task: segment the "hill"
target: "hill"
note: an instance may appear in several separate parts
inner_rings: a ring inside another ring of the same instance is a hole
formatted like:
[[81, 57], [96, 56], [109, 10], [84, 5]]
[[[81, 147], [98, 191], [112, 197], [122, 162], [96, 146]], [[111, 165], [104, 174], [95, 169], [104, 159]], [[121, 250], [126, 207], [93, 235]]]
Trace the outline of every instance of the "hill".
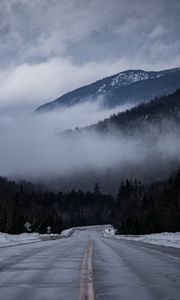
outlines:
[[47, 112], [59, 109], [63, 107], [68, 107], [88, 101], [101, 101], [105, 107], [112, 108], [121, 105], [129, 103], [138, 104], [142, 102], [150, 100], [160, 96], [169, 94], [173, 92], [178, 88], [180, 88], [180, 68], [176, 68], [174, 69], [167, 70], [156, 72], [149, 72], [141, 70], [130, 70], [105, 78], [86, 86], [81, 87], [77, 89], [67, 93], [61, 96], [55, 100], [45, 104], [37, 108], [34, 112]]
[[122, 132], [127, 134], [131, 134], [135, 135], [137, 132], [142, 130], [147, 132], [153, 126], [160, 127], [165, 133], [168, 128], [164, 125], [170, 122], [176, 126], [180, 124], [180, 88], [176, 92], [170, 95], [160, 97], [147, 103], [143, 103], [131, 109], [113, 116], [100, 122], [99, 123], [86, 128], [87, 129], [92, 129], [102, 133], [107, 133], [111, 131], [111, 130], [115, 128]]

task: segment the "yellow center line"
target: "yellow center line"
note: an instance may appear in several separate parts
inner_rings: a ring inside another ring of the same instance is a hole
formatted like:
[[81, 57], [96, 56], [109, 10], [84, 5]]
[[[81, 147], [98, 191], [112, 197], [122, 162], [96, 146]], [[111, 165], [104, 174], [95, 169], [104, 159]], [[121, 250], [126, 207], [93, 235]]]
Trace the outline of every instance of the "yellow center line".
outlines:
[[84, 300], [85, 296], [85, 275], [87, 271], [86, 268], [87, 270], [87, 262], [86, 264], [87, 258], [87, 251], [84, 256], [82, 266], [80, 278], [80, 295], [79, 299], [82, 300]]
[[90, 300], [94, 300], [94, 295], [93, 282], [93, 278], [92, 263], [92, 239], [89, 246], [88, 261], [88, 299]]
[[[94, 296], [93, 281], [92, 261], [92, 241], [90, 241], [88, 247], [88, 249], [84, 256], [82, 266], [80, 278], [80, 295], [79, 299], [82, 300], [88, 299], [89, 300], [94, 300]], [[86, 299], [86, 295], [88, 296]]]

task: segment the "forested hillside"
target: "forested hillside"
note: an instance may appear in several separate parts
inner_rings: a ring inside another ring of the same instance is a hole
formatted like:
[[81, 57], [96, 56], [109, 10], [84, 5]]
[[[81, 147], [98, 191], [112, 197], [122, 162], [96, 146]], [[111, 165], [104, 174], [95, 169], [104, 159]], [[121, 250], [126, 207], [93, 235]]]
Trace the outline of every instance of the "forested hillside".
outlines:
[[100, 122], [96, 125], [91, 126], [90, 128], [98, 131], [102, 133], [106, 133], [111, 130], [115, 128], [123, 133], [136, 135], [141, 130], [148, 132], [152, 125], [160, 128], [164, 131], [167, 130], [167, 126], [165, 126], [165, 121], [166, 123], [169, 121], [173, 122], [172, 125], [180, 125], [180, 88], [176, 92], [170, 95], [164, 96], [147, 103], [143, 103], [131, 109], [113, 116], [105, 120]]
[[[62, 134], [68, 137], [70, 136], [76, 145], [82, 139], [87, 136], [87, 141], [95, 141], [95, 144], [99, 143], [93, 159], [100, 157], [97, 160], [97, 166], [103, 157], [104, 151], [107, 155], [104, 160], [104, 166], [100, 170], [92, 169], [87, 169], [86, 172], [76, 172], [76, 176], [68, 176], [71, 178], [59, 177], [57, 181], [57, 187], [67, 189], [69, 185], [77, 188], [78, 186], [85, 190], [90, 189], [94, 181], [98, 181], [104, 192], [115, 194], [120, 179], [130, 178], [140, 180], [143, 182], [150, 182], [167, 178], [170, 172], [174, 171], [180, 167], [180, 90], [177, 90], [175, 93], [152, 100], [151, 102], [145, 103], [124, 112], [111, 116], [111, 117], [89, 127], [66, 131]], [[107, 165], [111, 160], [117, 163]]]

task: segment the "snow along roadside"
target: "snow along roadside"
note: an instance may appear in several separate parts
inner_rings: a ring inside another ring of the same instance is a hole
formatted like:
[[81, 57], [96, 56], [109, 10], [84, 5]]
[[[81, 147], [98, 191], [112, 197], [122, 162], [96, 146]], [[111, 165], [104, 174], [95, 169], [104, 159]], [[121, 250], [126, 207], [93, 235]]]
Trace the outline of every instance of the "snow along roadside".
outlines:
[[114, 229], [108, 230], [110, 229], [105, 229], [104, 232], [104, 237], [108, 237], [112, 238], [128, 240], [151, 244], [160, 245], [169, 247], [180, 248], [180, 232], [171, 233], [169, 232], [158, 233], [154, 234], [144, 235], [115, 235], [115, 231]]
[[14, 235], [9, 234], [5, 233], [0, 233], [0, 247], [9, 246], [13, 245], [24, 244], [28, 243], [37, 242], [42, 240], [40, 234], [36, 233], [25, 233]]
[[73, 232], [75, 230], [72, 228], [70, 229], [68, 229], [61, 232], [61, 234], [46, 234], [32, 233], [28, 233], [16, 234], [14, 235], [0, 232], [0, 247], [10, 246], [38, 242], [45, 240], [51, 240], [69, 237]]

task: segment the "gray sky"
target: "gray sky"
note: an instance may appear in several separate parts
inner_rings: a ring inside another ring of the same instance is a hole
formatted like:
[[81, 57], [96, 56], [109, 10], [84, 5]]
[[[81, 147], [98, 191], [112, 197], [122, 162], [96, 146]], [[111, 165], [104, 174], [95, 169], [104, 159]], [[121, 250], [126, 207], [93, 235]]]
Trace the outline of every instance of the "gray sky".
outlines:
[[0, 113], [28, 112], [37, 106], [53, 99], [68, 91], [101, 78], [127, 69], [140, 68], [148, 70], [157, 70], [180, 66], [180, 0], [174, 0], [73, 0], [0, 0]]

